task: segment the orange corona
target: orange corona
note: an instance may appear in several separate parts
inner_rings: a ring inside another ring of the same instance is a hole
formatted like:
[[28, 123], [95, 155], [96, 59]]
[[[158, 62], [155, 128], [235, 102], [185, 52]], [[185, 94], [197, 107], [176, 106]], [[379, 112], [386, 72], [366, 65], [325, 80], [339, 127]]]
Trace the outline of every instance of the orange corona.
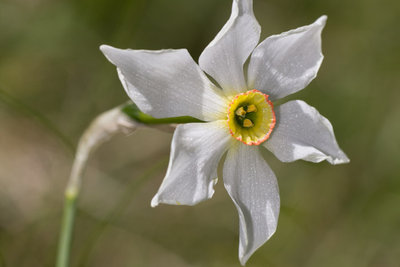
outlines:
[[267, 140], [272, 132], [276, 122], [275, 114], [273, 108], [273, 103], [269, 100], [269, 96], [255, 89], [237, 95], [234, 97], [228, 107], [227, 118], [228, 127], [231, 135], [236, 139], [247, 145], [258, 145]]

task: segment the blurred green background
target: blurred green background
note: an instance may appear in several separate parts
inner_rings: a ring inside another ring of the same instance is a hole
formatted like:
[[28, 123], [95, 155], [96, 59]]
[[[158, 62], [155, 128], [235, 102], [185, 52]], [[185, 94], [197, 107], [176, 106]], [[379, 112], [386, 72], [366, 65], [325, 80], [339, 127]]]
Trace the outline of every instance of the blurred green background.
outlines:
[[[72, 150], [84, 129], [96, 115], [127, 100], [114, 68], [99, 51], [99, 45], [108, 44], [123, 48], [144, 49], [187, 48], [195, 60], [230, 16], [231, 0], [127, 0], [117, 1], [95, 0], [0, 0], [0, 266], [24, 267], [54, 266], [63, 202], [63, 193], [73, 159]], [[255, 14], [263, 29], [262, 38], [310, 23], [323, 14], [328, 14], [328, 21], [322, 37], [325, 59], [318, 76], [307, 88], [288, 99], [300, 98], [314, 106], [332, 122], [339, 144], [352, 160], [348, 165], [332, 166], [327, 163], [314, 164], [301, 161], [290, 164], [281, 163], [265, 150], [265, 156], [278, 177], [282, 206], [277, 233], [249, 259], [248, 266], [400, 266], [400, 33], [399, 26], [400, 4], [395, 0], [327, 0], [254, 0]], [[118, 136], [100, 148], [89, 163], [79, 204], [73, 243], [71, 266], [238, 266], [238, 215], [220, 181], [213, 199], [193, 207], [162, 206], [150, 209], [150, 201], [160, 185], [167, 166], [171, 134], [145, 128], [128, 137]]]

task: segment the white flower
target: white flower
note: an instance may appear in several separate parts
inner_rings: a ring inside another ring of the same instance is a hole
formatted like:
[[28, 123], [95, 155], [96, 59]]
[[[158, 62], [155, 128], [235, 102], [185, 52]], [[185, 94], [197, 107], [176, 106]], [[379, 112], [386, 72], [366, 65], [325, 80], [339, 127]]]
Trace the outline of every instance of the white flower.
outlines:
[[[240, 234], [239, 259], [243, 265], [253, 253], [272, 236], [276, 229], [280, 205], [279, 193], [276, 177], [260, 153], [260, 149], [267, 148], [283, 162], [290, 162], [300, 159], [315, 162], [326, 160], [332, 164], [345, 163], [349, 161], [337, 144], [331, 123], [314, 108], [300, 100], [290, 101], [274, 108], [272, 102], [303, 89], [314, 79], [323, 59], [321, 51], [321, 33], [326, 21], [326, 16], [319, 17], [313, 24], [270, 37], [258, 44], [261, 29], [253, 13], [252, 0], [234, 0], [231, 17], [215, 38], [205, 49], [199, 59], [199, 66], [195, 63], [186, 49], [153, 51], [143, 50], [123, 50], [104, 45], [100, 48], [106, 56], [117, 68], [120, 79], [127, 93], [142, 111], [158, 118], [182, 116], [191, 116], [206, 122], [178, 125], [173, 137], [170, 160], [167, 173], [161, 186], [151, 203], [153, 207], [160, 203], [192, 205], [212, 197], [217, 179], [217, 167], [223, 154], [228, 151], [223, 170], [223, 178], [225, 187], [237, 208], [240, 220]], [[244, 64], [250, 56], [247, 73], [243, 71]], [[211, 76], [220, 87], [209, 80], [204, 72]]]

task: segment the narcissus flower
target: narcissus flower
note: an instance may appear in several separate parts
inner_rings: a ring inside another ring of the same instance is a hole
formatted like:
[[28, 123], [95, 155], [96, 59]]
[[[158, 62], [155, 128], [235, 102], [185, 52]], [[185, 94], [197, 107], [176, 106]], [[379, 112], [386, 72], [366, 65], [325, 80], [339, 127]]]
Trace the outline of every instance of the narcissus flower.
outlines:
[[[127, 93], [142, 111], [157, 118], [191, 116], [206, 122], [178, 125], [173, 137], [170, 160], [166, 176], [159, 190], [150, 204], [156, 207], [159, 203], [193, 205], [212, 197], [217, 179], [217, 167], [223, 154], [227, 152], [223, 168], [223, 178], [225, 187], [237, 208], [240, 220], [239, 259], [243, 265], [253, 253], [272, 236], [276, 229], [280, 206], [280, 201], [276, 177], [261, 155], [260, 149], [268, 149], [282, 162], [290, 162], [300, 159], [313, 162], [327, 161], [332, 164], [345, 163], [349, 161], [336, 142], [331, 123], [314, 108], [300, 100], [290, 101], [278, 106], [272, 105], [275, 101], [303, 89], [315, 78], [323, 59], [321, 51], [321, 33], [326, 21], [326, 16], [322, 16], [310, 25], [269, 37], [258, 45], [261, 29], [253, 13], [252, 0], [234, 0], [231, 16], [223, 28], [201, 54], [198, 66], [185, 49], [152, 51], [144, 50], [123, 50], [103, 45], [101, 49], [105, 55], [117, 68], [119, 77]], [[244, 63], [249, 59], [248, 69], [244, 73]], [[205, 73], [212, 77], [216, 83], [209, 80]]]

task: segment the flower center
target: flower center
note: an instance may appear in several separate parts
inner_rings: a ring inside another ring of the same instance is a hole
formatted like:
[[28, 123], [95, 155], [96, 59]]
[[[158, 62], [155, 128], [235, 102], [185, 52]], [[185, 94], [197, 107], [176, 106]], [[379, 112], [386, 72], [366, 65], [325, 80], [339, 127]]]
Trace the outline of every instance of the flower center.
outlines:
[[236, 95], [233, 99], [228, 108], [228, 120], [227, 120], [230, 133], [233, 137], [247, 145], [258, 145], [267, 140], [269, 137], [275, 125], [276, 120], [272, 102], [268, 100], [268, 96], [255, 89]]

